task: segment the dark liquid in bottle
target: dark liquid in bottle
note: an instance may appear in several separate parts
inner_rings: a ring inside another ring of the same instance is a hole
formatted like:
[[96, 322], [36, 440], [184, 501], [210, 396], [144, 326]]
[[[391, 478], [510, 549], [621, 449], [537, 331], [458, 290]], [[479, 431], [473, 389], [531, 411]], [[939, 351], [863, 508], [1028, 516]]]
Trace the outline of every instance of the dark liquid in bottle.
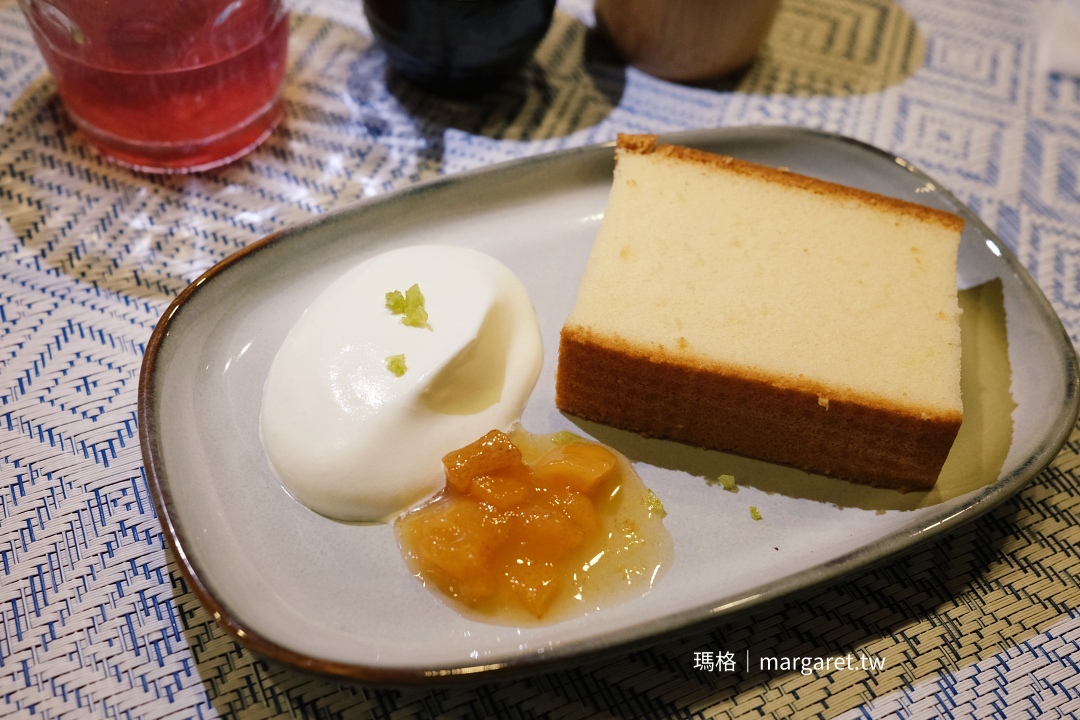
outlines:
[[365, 11], [372, 29], [381, 42], [394, 69], [428, 90], [441, 94], [456, 95], [475, 94], [490, 89], [520, 68], [529, 58], [547, 32], [556, 0], [364, 0]]

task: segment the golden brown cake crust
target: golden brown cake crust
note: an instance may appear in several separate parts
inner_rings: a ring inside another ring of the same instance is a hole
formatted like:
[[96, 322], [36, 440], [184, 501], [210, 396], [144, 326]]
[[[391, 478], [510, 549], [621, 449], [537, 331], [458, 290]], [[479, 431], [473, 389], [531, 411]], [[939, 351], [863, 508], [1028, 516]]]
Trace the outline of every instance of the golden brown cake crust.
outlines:
[[758, 379], [685, 365], [668, 358], [637, 353], [627, 344], [604, 339], [579, 327], [567, 326], [561, 332], [555, 403], [562, 411], [648, 436], [667, 438], [781, 463], [866, 484], [902, 490], [930, 489], [935, 483], [960, 426], [960, 415], [925, 419], [897, 411], [838, 399], [822, 404], [817, 393], [797, 388], [780, 388]]
[[684, 147], [657, 143], [658, 136], [644, 134], [638, 135], [618, 134], [616, 146], [618, 150], [641, 155], [652, 154], [700, 164], [725, 170], [833, 198], [854, 200], [884, 211], [888, 211], [922, 221], [935, 223], [958, 232], [963, 229], [964, 220], [956, 215], [924, 206], [813, 178], [795, 173], [747, 162], [734, 158]]
[[[649, 436], [667, 438], [789, 465], [866, 484], [902, 490], [932, 489], [961, 426], [962, 411], [950, 397], [939, 403], [930, 398], [903, 404], [900, 395], [887, 399], [872, 392], [873, 382], [862, 389], [833, 381], [812, 381], [796, 371], [777, 377], [755, 367], [730, 364], [722, 351], [699, 355], [688, 343], [671, 349], [663, 345], [663, 338], [636, 334], [634, 342], [604, 328], [605, 314], [591, 307], [590, 312], [600, 312], [593, 327], [587, 312], [579, 317], [577, 309], [561, 330], [555, 404], [561, 411]], [[817, 196], [823, 210], [842, 203], [870, 209], [878, 217], [916, 233], [931, 230], [938, 239], [946, 229], [950, 242], [958, 241], [964, 220], [949, 213], [783, 171], [696, 150], [660, 144], [654, 135], [620, 135], [617, 143], [619, 163], [641, 155], [651, 158], [654, 164], [678, 164], [688, 182], [697, 166], [710, 174], [723, 172]], [[633, 217], [620, 216], [622, 232], [633, 225]], [[600, 242], [614, 242], [602, 229]], [[610, 255], [600, 255], [602, 262], [611, 262]], [[673, 282], [670, 267], [664, 281]], [[637, 241], [651, 242], [638, 232]]]

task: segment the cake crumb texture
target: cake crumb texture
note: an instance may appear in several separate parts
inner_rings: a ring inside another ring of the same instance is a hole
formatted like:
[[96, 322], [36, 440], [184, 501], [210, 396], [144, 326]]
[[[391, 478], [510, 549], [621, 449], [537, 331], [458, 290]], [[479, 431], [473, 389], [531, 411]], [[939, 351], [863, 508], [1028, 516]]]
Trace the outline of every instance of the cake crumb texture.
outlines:
[[956, 293], [956, 260], [963, 219], [942, 211], [723, 156], [657, 143], [654, 135], [619, 136], [615, 176], [607, 208], [572, 311], [561, 332], [555, 403], [565, 412], [651, 436], [671, 438], [879, 486], [906, 489], [932, 488], [961, 422], [959, 309]]

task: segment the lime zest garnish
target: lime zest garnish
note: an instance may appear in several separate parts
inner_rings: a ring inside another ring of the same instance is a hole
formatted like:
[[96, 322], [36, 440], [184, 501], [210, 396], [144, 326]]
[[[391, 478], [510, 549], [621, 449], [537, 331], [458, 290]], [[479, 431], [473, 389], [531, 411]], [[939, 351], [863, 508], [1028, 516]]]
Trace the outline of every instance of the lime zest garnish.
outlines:
[[750, 509], [750, 515], [753, 520], [758, 521], [763, 519], [761, 514], [756, 506], [750, 506], [749, 511]]
[[386, 293], [386, 307], [395, 315], [402, 315], [401, 323], [407, 326], [420, 328], [428, 327], [428, 314], [424, 305], [425, 299], [418, 285], [414, 283], [403, 295], [398, 289]]
[[729, 492], [738, 492], [738, 488], [734, 476], [729, 474], [721, 474], [716, 479], [706, 478], [706, 483], [711, 486], [719, 485]]
[[407, 289], [405, 296], [405, 308], [402, 323], [408, 326], [415, 327], [424, 327], [427, 325], [428, 315], [424, 303], [424, 297], [417, 284], [414, 284]]
[[652, 489], [648, 489], [648, 492], [646, 500], [646, 505], [650, 515], [654, 514], [664, 518], [667, 514], [662, 502]]
[[405, 297], [399, 290], [393, 290], [385, 294], [386, 302], [386, 308], [390, 310], [394, 314], [403, 314], [405, 311]]
[[386, 359], [386, 368], [397, 377], [404, 375], [407, 370], [404, 354], [398, 354], [396, 355], [388, 356]]

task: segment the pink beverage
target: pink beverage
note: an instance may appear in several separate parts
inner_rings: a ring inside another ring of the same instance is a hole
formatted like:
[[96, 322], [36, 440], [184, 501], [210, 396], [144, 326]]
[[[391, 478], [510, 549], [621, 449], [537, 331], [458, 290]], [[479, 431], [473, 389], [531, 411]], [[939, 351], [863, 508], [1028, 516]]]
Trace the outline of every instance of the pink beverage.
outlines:
[[288, 16], [280, 0], [19, 0], [71, 117], [92, 143], [118, 163], [150, 172], [190, 172], [222, 165], [251, 150], [267, 137], [282, 115], [281, 100], [288, 36]]

